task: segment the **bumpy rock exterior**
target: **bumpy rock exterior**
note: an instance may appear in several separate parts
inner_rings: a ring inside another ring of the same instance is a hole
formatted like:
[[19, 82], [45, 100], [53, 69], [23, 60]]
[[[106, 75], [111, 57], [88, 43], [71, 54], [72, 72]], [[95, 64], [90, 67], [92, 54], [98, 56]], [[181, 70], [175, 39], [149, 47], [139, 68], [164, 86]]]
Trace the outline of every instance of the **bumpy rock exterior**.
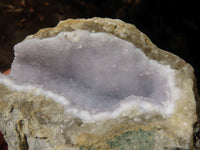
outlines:
[[86, 123], [79, 118], [77, 118], [65, 112], [64, 106], [43, 95], [35, 95], [31, 92], [25, 92], [12, 90], [4, 84], [0, 82], [0, 129], [4, 135], [10, 150], [14, 150], [18, 149], [23, 150], [89, 150], [146, 150], [190, 149], [195, 149], [195, 142], [198, 147], [197, 139], [192, 137], [198, 132], [198, 128], [194, 128], [193, 125], [198, 126], [198, 96], [193, 68], [183, 60], [176, 56], [168, 52], [162, 50], [158, 48], [151, 42], [147, 36], [142, 33], [133, 25], [125, 23], [119, 20], [95, 18], [90, 19], [70, 19], [59, 23], [57, 27], [53, 28], [42, 29], [34, 35], [29, 36], [25, 39], [39, 38], [41, 39], [54, 36], [63, 31], [73, 31], [79, 29], [87, 30], [93, 32], [103, 32], [110, 33], [121, 39], [131, 42], [143, 51], [147, 57], [157, 61], [161, 64], [165, 65], [169, 65], [172, 69], [176, 70], [176, 86], [182, 90], [182, 96], [175, 103], [174, 113], [168, 117], [164, 117], [158, 113], [132, 113], [122, 114], [118, 117], [113, 119]]

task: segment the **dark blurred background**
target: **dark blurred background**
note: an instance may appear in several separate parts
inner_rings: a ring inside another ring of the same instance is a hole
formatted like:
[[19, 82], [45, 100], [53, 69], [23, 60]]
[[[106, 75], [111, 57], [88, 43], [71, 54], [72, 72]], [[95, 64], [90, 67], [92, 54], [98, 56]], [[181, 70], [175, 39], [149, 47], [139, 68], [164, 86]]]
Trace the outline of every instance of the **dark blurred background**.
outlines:
[[102, 17], [118, 18], [126, 22], [134, 24], [143, 32], [159, 47], [165, 50], [172, 52], [185, 60], [193, 66], [198, 80], [198, 84], [199, 86], [200, 66], [200, 60], [198, 52], [200, 40], [199, 35], [200, 19], [199, 14], [199, 6], [198, 1], [164, 0], [58, 0], [0, 0], [0, 72], [9, 69], [14, 57], [13, 50], [13, 46], [24, 39], [28, 35], [36, 32], [42, 28], [55, 26], [60, 20], [71, 18], [88, 18], [97, 16]]

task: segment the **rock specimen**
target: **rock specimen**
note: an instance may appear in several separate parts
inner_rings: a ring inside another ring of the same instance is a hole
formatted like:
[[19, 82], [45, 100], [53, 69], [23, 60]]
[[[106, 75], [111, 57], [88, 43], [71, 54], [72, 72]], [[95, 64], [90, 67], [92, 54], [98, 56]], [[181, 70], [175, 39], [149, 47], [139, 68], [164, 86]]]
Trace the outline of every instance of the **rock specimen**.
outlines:
[[14, 46], [15, 54], [15, 58], [12, 65], [11, 74], [7, 76], [0, 74], [0, 129], [4, 134], [10, 150], [14, 150], [18, 149], [23, 150], [73, 150], [77, 149], [84, 150], [107, 150], [111, 149], [118, 150], [147, 150], [182, 149], [194, 149], [193, 135], [198, 128], [193, 129], [193, 126], [198, 119], [197, 111], [198, 97], [197, 90], [195, 86], [195, 79], [192, 67], [183, 60], [176, 56], [168, 52], [161, 50], [151, 43], [151, 41], [133, 25], [125, 23], [119, 20], [95, 18], [87, 19], [68, 20], [60, 22], [57, 27], [53, 28], [42, 29], [34, 35], [28, 36], [24, 41]]

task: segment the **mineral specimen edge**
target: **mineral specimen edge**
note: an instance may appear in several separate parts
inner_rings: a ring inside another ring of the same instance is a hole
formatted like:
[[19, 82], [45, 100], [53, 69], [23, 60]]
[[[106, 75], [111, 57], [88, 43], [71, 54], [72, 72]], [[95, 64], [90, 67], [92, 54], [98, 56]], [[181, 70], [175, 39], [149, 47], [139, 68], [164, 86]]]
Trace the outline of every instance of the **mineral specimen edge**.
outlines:
[[96, 122], [87, 122], [70, 114], [66, 113], [64, 106], [50, 98], [41, 94], [45, 91], [37, 91], [38, 95], [33, 94], [35, 90], [15, 90], [14, 84], [5, 76], [0, 75], [0, 116], [1, 124], [0, 128], [3, 132], [9, 145], [10, 149], [28, 149], [53, 149], [138, 149], [172, 149], [176, 148], [189, 149], [193, 149], [193, 132], [194, 134], [193, 124], [197, 121], [196, 102], [198, 103], [198, 93], [196, 88], [194, 88], [196, 83], [192, 67], [183, 60], [176, 56], [160, 49], [153, 45], [149, 39], [134, 26], [123, 22], [119, 20], [95, 18], [90, 19], [84, 19], [68, 20], [60, 22], [56, 28], [43, 29], [34, 35], [28, 36], [25, 41], [32, 39], [45, 39], [56, 36], [63, 31], [68, 31], [85, 30], [91, 32], [102, 32], [111, 34], [123, 40], [133, 43], [136, 47], [141, 49], [147, 57], [165, 66], [169, 65], [175, 72], [175, 84], [181, 91], [181, 95], [178, 100], [174, 101], [175, 105], [174, 111], [168, 118], [158, 113], [122, 113], [118, 116], [108, 120], [99, 120]]

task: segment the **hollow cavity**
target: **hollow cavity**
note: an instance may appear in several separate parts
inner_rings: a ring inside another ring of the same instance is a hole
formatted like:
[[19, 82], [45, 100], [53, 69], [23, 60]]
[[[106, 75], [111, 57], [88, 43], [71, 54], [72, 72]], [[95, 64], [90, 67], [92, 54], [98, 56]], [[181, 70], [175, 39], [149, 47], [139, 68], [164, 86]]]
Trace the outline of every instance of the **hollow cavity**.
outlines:
[[147, 101], [161, 106], [164, 101], [168, 101], [170, 97], [168, 82], [167, 67], [157, 63], [156, 61], [151, 60], [139, 49], [129, 42], [118, 38], [113, 35], [105, 33], [94, 33], [82, 30], [79, 30], [71, 32], [62, 32], [54, 37], [42, 39], [33, 39], [25, 40], [14, 47], [15, 51], [15, 58], [12, 66], [12, 70], [10, 75], [17, 83], [24, 84], [30, 84], [42, 87], [64, 96], [78, 107], [82, 107], [93, 112], [100, 112], [112, 110], [117, 105], [128, 97], [132, 95], [140, 97], [142, 101]]

